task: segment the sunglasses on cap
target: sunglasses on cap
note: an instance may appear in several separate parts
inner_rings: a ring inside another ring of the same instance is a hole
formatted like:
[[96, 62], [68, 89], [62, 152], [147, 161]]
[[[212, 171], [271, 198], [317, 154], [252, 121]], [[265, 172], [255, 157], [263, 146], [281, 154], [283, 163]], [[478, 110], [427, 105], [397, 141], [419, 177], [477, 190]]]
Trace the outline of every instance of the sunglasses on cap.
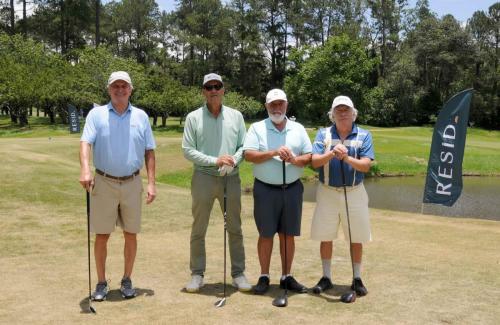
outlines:
[[212, 91], [210, 90], [214, 89], [218, 91], [223, 88], [223, 85], [221, 84], [217, 84], [213, 85], [207, 85], [203, 86], [204, 89], [208, 91]]

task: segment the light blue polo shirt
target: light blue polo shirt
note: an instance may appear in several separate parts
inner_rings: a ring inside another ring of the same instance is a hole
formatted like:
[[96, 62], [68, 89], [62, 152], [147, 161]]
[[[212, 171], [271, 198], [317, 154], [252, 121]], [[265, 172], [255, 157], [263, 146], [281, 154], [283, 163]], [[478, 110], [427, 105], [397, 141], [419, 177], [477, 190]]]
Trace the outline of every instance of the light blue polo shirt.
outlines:
[[127, 110], [120, 116], [110, 102], [107, 105], [96, 107], [91, 110], [88, 114], [82, 135], [80, 140], [91, 144], [93, 149], [93, 159], [94, 167], [110, 175], [119, 177], [123, 176], [127, 176], [142, 168], [144, 161], [145, 151], [156, 148], [148, 116], [144, 111], [129, 104]]
[[[267, 119], [254, 123], [250, 127], [247, 133], [243, 147], [243, 150], [250, 150], [265, 151], [274, 150], [284, 145], [288, 147], [297, 156], [313, 152], [311, 142], [304, 127], [299, 123], [287, 119], [285, 128], [280, 132], [268, 117]], [[253, 173], [254, 177], [265, 183], [279, 185], [283, 183], [282, 167], [282, 163], [278, 156], [258, 164], [253, 164]], [[287, 163], [285, 168], [286, 170], [286, 183], [289, 184], [299, 179], [303, 172], [303, 168]]]
[[[347, 147], [349, 156], [360, 158], [367, 157], [373, 160], [375, 159], [371, 133], [353, 123], [352, 131], [342, 143]], [[336, 130], [335, 123], [330, 128], [323, 128], [319, 130], [313, 143], [313, 154], [322, 154], [337, 144], [342, 142]], [[335, 187], [343, 187], [341, 169], [340, 164], [340, 160], [333, 158], [326, 165], [318, 168], [319, 176], [319, 180], [324, 184]], [[344, 171], [347, 186], [352, 186], [360, 184], [364, 178], [364, 173], [355, 170], [351, 165], [344, 163]], [[329, 130], [331, 141], [330, 148], [326, 148], [325, 144], [326, 134]], [[325, 174], [328, 179], [327, 183], [325, 180]], [[325, 168], [329, 169], [325, 172]]]

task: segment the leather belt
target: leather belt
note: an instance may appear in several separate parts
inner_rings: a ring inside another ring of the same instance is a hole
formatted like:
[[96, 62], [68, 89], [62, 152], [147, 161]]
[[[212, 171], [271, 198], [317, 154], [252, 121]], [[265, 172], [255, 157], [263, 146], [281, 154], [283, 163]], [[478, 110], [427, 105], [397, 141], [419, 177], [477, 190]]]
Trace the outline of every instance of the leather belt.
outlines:
[[271, 184], [263, 182], [256, 178], [255, 177], [255, 182], [257, 182], [266, 186], [279, 189], [286, 188], [287, 188], [294, 185], [300, 181], [300, 179], [298, 179], [295, 181], [288, 184], [285, 184], [283, 187], [283, 184]]
[[132, 175], [124, 176], [119, 177], [110, 175], [98, 169], [95, 169], [96, 173], [107, 178], [109, 178], [114, 180], [123, 181], [128, 180], [134, 177], [135, 176], [139, 175], [140, 170], [135, 171]]

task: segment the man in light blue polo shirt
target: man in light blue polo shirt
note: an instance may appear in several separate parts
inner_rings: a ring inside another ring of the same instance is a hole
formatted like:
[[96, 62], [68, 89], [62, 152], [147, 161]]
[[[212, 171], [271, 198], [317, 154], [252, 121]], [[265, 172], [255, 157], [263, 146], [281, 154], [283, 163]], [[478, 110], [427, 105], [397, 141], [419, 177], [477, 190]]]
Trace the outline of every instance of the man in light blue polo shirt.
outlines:
[[247, 291], [252, 289], [244, 274], [245, 266], [245, 257], [241, 224], [241, 184], [238, 165], [242, 162], [242, 147], [246, 131], [242, 114], [238, 111], [222, 104], [224, 93], [224, 86], [221, 76], [212, 72], [204, 76], [202, 92], [206, 101], [205, 105], [189, 113], [186, 119], [183, 136], [182, 147], [185, 158], [193, 162], [194, 170], [191, 185], [193, 219], [190, 243], [190, 259], [191, 279], [185, 287], [187, 292], [198, 292], [204, 284], [204, 274], [206, 266], [205, 238], [211, 211], [216, 198], [223, 210], [224, 188], [226, 188], [227, 198], [226, 204], [227, 210], [227, 229], [231, 262], [231, 274], [233, 278], [232, 284], [240, 291]]
[[[319, 169], [319, 181], [316, 198], [317, 202], [313, 216], [311, 231], [311, 239], [320, 241], [320, 255], [322, 260], [323, 274], [317, 285], [313, 288], [313, 292], [318, 294], [333, 287], [331, 279], [331, 262], [333, 251], [333, 239], [337, 238], [337, 232], [341, 223], [343, 227], [344, 237], [349, 241], [349, 232], [347, 220], [346, 203], [343, 189], [345, 185], [349, 211], [350, 233], [352, 237], [352, 257], [354, 276], [351, 290], [355, 290], [358, 296], [365, 296], [368, 292], [361, 279], [361, 267], [363, 244], [371, 240], [371, 232], [368, 207], [368, 196], [363, 185], [364, 173], [368, 172], [374, 156], [373, 144], [370, 132], [360, 127], [354, 123], [357, 116], [357, 112], [351, 99], [346, 96], [337, 96], [333, 101], [329, 114], [330, 118], [333, 123], [330, 127], [320, 129], [313, 144], [312, 167]], [[345, 184], [344, 185], [342, 172], [344, 171]]]
[[[306, 287], [295, 280], [290, 273], [295, 250], [294, 236], [300, 236], [303, 186], [300, 180], [304, 167], [310, 162], [312, 149], [310, 140], [304, 127], [300, 124], [285, 117], [288, 105], [286, 94], [280, 89], [272, 89], [266, 96], [266, 107], [269, 117], [262, 121], [252, 124], [248, 131], [243, 148], [246, 160], [253, 163], [253, 174], [255, 178], [253, 193], [254, 197], [254, 217], [259, 232], [258, 247], [258, 253], [261, 269], [261, 275], [254, 289], [254, 294], [264, 294], [269, 289], [270, 277], [269, 272], [274, 236], [277, 232], [280, 240], [280, 253], [282, 257], [282, 274], [279, 286], [296, 292], [303, 293], [307, 291]], [[286, 185], [283, 184], [282, 161], [286, 161]], [[284, 264], [284, 247], [285, 239], [287, 248], [286, 261]], [[284, 195], [286, 196], [286, 209], [284, 206]], [[282, 185], [286, 187], [284, 194]], [[286, 210], [286, 215], [282, 214]]]
[[[93, 108], [88, 114], [80, 143], [80, 162], [81, 166], [80, 183], [87, 191], [91, 191], [90, 210], [90, 228], [96, 235], [94, 251], [98, 281], [95, 291], [92, 296], [95, 301], [105, 300], [108, 292], [108, 284], [106, 280], [105, 269], [107, 253], [107, 242], [117, 223], [123, 230], [125, 267], [120, 290], [123, 298], [132, 298], [137, 294], [132, 285], [131, 276], [137, 250], [137, 235], [140, 231], [143, 186], [139, 172], [145, 161], [148, 181], [146, 201], [149, 205], [156, 197], [155, 178], [155, 143], [147, 114], [142, 110], [132, 106], [129, 102], [133, 87], [128, 72], [118, 71], [112, 73], [108, 80], [108, 90], [111, 100], [107, 105]], [[91, 148], [93, 153], [93, 162], [95, 169], [95, 177], [92, 176], [90, 165], [90, 152]]]

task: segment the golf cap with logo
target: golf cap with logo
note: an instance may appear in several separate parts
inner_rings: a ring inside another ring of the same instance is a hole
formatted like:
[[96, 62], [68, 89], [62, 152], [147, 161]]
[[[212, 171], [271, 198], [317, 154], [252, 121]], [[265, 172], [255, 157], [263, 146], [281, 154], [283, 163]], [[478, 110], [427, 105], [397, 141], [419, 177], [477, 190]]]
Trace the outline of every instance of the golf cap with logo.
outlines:
[[121, 80], [127, 82], [132, 88], [132, 82], [130, 77], [128, 73], [124, 71], [114, 71], [116, 72], [112, 72], [108, 80], [108, 87], [113, 83], [116, 81]]
[[209, 73], [204, 76], [203, 82], [203, 86], [209, 82], [210, 81], [217, 81], [221, 83], [223, 86], [223, 82], [221, 76], [215, 73]]
[[287, 97], [284, 91], [280, 89], [273, 89], [269, 91], [266, 96], [266, 104], [270, 103], [274, 101], [279, 100], [287, 101]]
[[354, 105], [352, 101], [349, 97], [345, 96], [338, 96], [336, 97], [335, 97], [332, 104], [331, 109], [335, 109], [336, 107], [340, 105], [344, 105], [354, 109]]

